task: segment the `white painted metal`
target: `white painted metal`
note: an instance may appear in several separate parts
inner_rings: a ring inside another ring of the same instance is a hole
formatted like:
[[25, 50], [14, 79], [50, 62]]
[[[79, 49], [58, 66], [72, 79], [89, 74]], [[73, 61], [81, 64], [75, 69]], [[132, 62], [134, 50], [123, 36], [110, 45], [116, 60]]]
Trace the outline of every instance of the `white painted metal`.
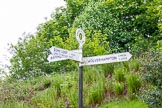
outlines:
[[62, 60], [67, 60], [69, 58], [64, 58], [60, 56], [50, 54], [47, 59], [49, 62], [61, 61]]
[[[76, 32], [76, 40], [78, 41], [79, 45], [79, 49], [82, 49], [82, 47], [85, 42], [85, 34], [83, 30], [81, 29], [77, 29]], [[79, 35], [80, 33], [82, 37], [81, 36], [81, 40]]]
[[54, 47], [54, 46], [50, 48], [51, 53], [53, 54], [49, 55], [48, 60], [49, 62], [56, 61], [65, 60], [69, 59], [77, 61], [81, 61], [82, 57], [82, 54], [77, 52], [75, 52], [76, 50], [75, 51], [71, 51], [60, 48]]
[[80, 64], [83, 66], [86, 65], [93, 65], [100, 64], [111, 63], [115, 62], [128, 61], [131, 57], [132, 55], [128, 52], [124, 52], [126, 53], [121, 53], [106, 55], [98, 56], [88, 57], [84, 57], [82, 60], [84, 61]]

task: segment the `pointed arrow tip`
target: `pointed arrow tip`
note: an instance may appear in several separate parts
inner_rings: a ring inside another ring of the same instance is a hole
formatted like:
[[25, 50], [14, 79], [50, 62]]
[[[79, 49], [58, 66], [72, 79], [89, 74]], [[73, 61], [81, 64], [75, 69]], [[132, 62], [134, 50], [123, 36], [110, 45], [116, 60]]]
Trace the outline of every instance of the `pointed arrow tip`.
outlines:
[[132, 56], [128, 51], [128, 61]]

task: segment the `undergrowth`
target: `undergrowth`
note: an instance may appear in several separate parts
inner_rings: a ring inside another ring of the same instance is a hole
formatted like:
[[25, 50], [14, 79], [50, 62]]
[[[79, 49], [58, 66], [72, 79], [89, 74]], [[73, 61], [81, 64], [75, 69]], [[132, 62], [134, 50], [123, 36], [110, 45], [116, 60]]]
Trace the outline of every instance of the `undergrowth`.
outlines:
[[142, 102], [143, 101], [135, 100], [131, 101], [125, 100], [121, 100], [119, 101], [113, 102], [106, 104], [104, 104], [98, 108], [148, 108], [148, 105], [147, 104]]
[[[54, 71], [54, 73], [48, 76], [41, 77], [29, 80], [19, 81], [18, 80], [13, 82], [12, 80], [6, 81], [5, 81], [1, 84], [0, 101], [0, 106], [3, 108], [11, 108], [11, 106], [13, 106], [12, 108], [68, 108], [77, 108], [78, 106], [78, 72], [68, 72], [63, 74], [55, 73]], [[140, 79], [139, 70], [138, 66], [137, 66], [134, 62], [132, 66], [132, 63], [134, 60], [128, 62], [110, 64], [95, 66], [84, 67], [83, 74], [83, 101], [84, 105], [82, 105], [86, 108], [96, 108], [100, 106], [104, 103], [110, 103], [114, 101], [119, 100], [123, 97], [126, 99], [131, 100], [130, 95], [138, 94], [138, 91], [142, 85], [142, 80], [137, 80]], [[134, 73], [131, 72], [133, 71]]]

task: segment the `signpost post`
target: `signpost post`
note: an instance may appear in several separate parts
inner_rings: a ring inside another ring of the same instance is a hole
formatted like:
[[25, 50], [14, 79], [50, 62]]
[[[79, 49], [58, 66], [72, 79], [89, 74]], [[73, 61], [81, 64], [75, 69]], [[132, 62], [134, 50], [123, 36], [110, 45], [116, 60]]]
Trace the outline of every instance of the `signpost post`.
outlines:
[[[73, 60], [81, 62], [79, 64], [79, 101], [78, 99], [79, 104], [79, 108], [83, 108], [83, 97], [82, 99], [83, 95], [83, 66], [89, 65], [93, 65], [109, 63], [117, 62], [128, 61], [131, 57], [132, 55], [128, 52], [113, 54], [99, 56], [87, 57], [82, 57], [83, 50], [82, 52], [83, 45], [85, 42], [85, 34], [82, 29], [77, 29], [76, 34], [76, 40], [78, 41], [79, 45], [79, 50], [72, 50], [70, 51], [65, 49], [54, 47], [54, 46], [50, 48], [50, 50], [51, 54], [49, 55], [47, 59], [49, 62], [53, 62], [58, 61], [70, 59]], [[79, 35], [81, 34], [81, 39]]]
[[[83, 66], [80, 64], [82, 64], [82, 60], [81, 59], [79, 66], [79, 101], [78, 99], [79, 104], [79, 108], [83, 108], [83, 97], [82, 99], [83, 95]], [[77, 29], [76, 34], [76, 40], [78, 41], [79, 45], [79, 51], [80, 49], [82, 55], [83, 51], [82, 53], [83, 44], [85, 43], [85, 32], [84, 34], [83, 30], [79, 29]], [[81, 34], [82, 36], [81, 40], [79, 36]]]

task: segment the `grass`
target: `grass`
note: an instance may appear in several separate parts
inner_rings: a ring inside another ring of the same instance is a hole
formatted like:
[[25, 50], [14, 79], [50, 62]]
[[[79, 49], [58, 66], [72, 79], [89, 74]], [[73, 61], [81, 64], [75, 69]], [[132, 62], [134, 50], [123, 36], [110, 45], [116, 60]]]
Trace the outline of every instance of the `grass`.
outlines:
[[19, 102], [11, 101], [6, 102], [8, 103], [2, 104], [1, 103], [0, 108], [30, 108], [32, 107], [28, 105], [23, 102]]
[[[78, 72], [68, 72], [63, 74], [55, 73], [54, 73], [47, 77], [46, 76], [24, 81], [8, 81], [1, 83], [0, 88], [1, 86], [0, 99], [0, 108], [13, 108], [78, 108]], [[126, 85], [129, 85], [125, 79], [128, 72], [125, 65], [123, 65], [120, 63], [116, 63], [113, 65], [103, 66], [99, 65], [101, 66], [84, 67], [83, 74], [83, 99], [84, 107], [87, 108], [92, 108], [101, 106], [102, 104], [106, 102], [115, 101], [116, 103], [116, 98], [119, 99], [122, 97], [123, 93], [124, 90], [128, 89]], [[134, 102], [127, 102], [131, 104], [136, 103], [136, 102], [132, 101]], [[106, 69], [106, 67], [109, 71], [103, 70], [103, 68]], [[126, 93], [124, 96], [128, 96]], [[102, 108], [106, 108], [105, 106]], [[119, 73], [122, 72], [122, 74]]]
[[116, 96], [119, 96], [123, 94], [124, 88], [124, 83], [119, 83], [118, 81], [114, 81], [116, 82], [113, 82], [113, 90]]
[[142, 102], [138, 100], [129, 101], [125, 100], [120, 100], [122, 101], [112, 102], [111, 102], [107, 104], [105, 104], [99, 107], [100, 108], [148, 108], [147, 104]]
[[135, 93], [137, 93], [142, 85], [142, 80], [140, 76], [140, 75], [133, 73], [129, 73], [127, 76], [126, 80], [128, 88], [128, 92], [130, 96]]
[[127, 72], [125, 68], [120, 67], [116, 69], [115, 68], [114, 75], [115, 80], [119, 81], [120, 82], [125, 81], [125, 75]]

